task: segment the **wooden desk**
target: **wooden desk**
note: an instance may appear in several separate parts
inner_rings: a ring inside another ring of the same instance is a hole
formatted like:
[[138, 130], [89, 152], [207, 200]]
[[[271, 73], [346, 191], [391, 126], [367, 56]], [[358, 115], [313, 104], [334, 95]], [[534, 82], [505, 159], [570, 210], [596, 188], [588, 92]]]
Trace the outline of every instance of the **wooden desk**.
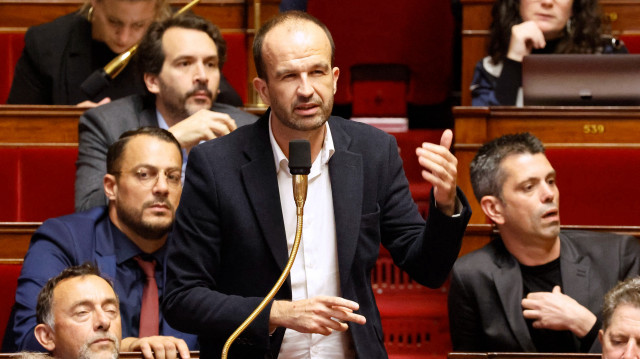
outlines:
[[28, 105], [0, 105], [0, 143], [9, 144], [23, 143], [28, 144], [43, 144], [68, 145], [77, 146], [78, 140], [78, 122], [79, 118], [86, 109], [70, 106]]
[[[47, 105], [10, 105], [0, 104], [0, 145], [29, 144], [64, 146], [78, 146], [78, 122], [80, 117], [86, 109], [73, 106]], [[242, 110], [260, 116], [266, 111], [266, 107], [243, 107]]]
[[[491, 10], [495, 0], [461, 0], [462, 8], [462, 19], [461, 42], [462, 46], [461, 77], [461, 104], [467, 106], [471, 104], [471, 94], [469, 90], [476, 62], [487, 55], [487, 50], [489, 38], [489, 30], [492, 19]], [[599, 0], [604, 14], [604, 33], [618, 36], [624, 34], [636, 34], [640, 32], [640, 7], [637, 0]]]
[[469, 166], [475, 154], [481, 145], [490, 140], [505, 134], [529, 131], [538, 137], [548, 148], [573, 146], [594, 147], [614, 147], [619, 146], [640, 148], [640, 135], [637, 130], [640, 126], [640, 107], [480, 107], [454, 107], [453, 112], [455, 120], [454, 143], [455, 154], [458, 159], [458, 184], [469, 199], [473, 212], [470, 223], [487, 223], [484, 214], [474, 197], [469, 177]]

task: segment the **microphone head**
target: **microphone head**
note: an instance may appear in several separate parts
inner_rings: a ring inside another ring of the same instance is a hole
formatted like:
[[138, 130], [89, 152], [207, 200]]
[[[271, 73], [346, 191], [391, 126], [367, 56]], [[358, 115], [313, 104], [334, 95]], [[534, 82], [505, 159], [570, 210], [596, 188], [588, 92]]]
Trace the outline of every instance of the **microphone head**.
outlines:
[[92, 73], [80, 86], [83, 92], [92, 100], [102, 91], [110, 85], [111, 81], [111, 77], [105, 72], [103, 68], [100, 68]]
[[289, 166], [291, 174], [294, 175], [299, 174], [304, 175], [308, 175], [310, 171], [311, 165], [310, 144], [308, 140], [293, 140], [289, 142]]

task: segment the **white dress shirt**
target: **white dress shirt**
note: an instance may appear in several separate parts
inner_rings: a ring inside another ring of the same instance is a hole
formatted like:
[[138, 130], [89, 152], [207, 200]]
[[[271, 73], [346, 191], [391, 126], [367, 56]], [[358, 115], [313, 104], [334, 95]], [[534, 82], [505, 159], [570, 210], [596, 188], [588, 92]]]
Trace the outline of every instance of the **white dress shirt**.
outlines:
[[[300, 246], [290, 274], [293, 301], [310, 298], [321, 295], [341, 297], [338, 261], [338, 251], [331, 184], [330, 180], [328, 162], [335, 151], [329, 126], [325, 124], [326, 133], [321, 151], [313, 163], [308, 178], [308, 192], [304, 208], [302, 238]], [[330, 335], [308, 334], [286, 329], [278, 358], [288, 359], [317, 358], [355, 358], [350, 332], [334, 332]], [[271, 129], [271, 117], [269, 127], [270, 142], [274, 153], [281, 204], [287, 239], [288, 251], [291, 252], [295, 236], [297, 216], [295, 202], [293, 198], [292, 179], [288, 166], [288, 160], [276, 142]]]

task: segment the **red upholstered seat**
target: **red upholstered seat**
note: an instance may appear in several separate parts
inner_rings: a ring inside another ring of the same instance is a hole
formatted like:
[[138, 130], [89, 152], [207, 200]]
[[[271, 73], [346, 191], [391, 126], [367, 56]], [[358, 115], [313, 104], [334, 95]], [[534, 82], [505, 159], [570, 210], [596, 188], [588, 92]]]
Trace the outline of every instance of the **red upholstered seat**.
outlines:
[[625, 45], [629, 51], [629, 53], [636, 54], [640, 54], [640, 33], [637, 34], [627, 34], [621, 35], [620, 34], [619, 39], [624, 42]]
[[17, 286], [17, 282], [22, 266], [22, 259], [0, 259], [0, 338], [4, 337], [5, 330], [10, 317], [12, 307], [15, 301], [15, 294]]
[[6, 103], [13, 78], [14, 69], [24, 46], [24, 33], [20, 32], [14, 33], [0, 33], [0, 60], [0, 104]]
[[0, 196], [2, 199], [2, 205], [0, 205], [0, 221], [17, 221], [17, 216], [19, 178], [18, 173], [19, 153], [16, 148], [8, 147], [0, 147]]
[[223, 33], [223, 37], [227, 44], [227, 59], [223, 67], [223, 72], [229, 83], [238, 93], [242, 99], [243, 103], [248, 103], [248, 87], [247, 78], [248, 74], [247, 43], [246, 34], [239, 32], [234, 32], [232, 33]]
[[429, 289], [411, 280], [407, 274], [394, 265], [388, 251], [381, 247], [379, 256], [372, 274], [372, 286], [381, 317], [384, 336], [384, 343], [391, 359], [438, 358], [444, 359], [451, 348], [450, 336], [448, 331], [447, 300], [448, 284], [439, 289]]
[[454, 24], [449, 1], [397, 0], [371, 0], [366, 2], [333, 0], [308, 0], [307, 11], [318, 18], [327, 25], [333, 36], [336, 46], [336, 56], [335, 63], [341, 70], [335, 100], [336, 104], [348, 104], [355, 100], [349, 90], [350, 81], [350, 67], [359, 64], [405, 64], [411, 72], [411, 79], [407, 95], [407, 103], [422, 105], [441, 103], [448, 97], [451, 88], [453, 64], [452, 55]]
[[640, 176], [640, 148], [618, 148], [579, 147], [575, 148], [548, 148], [546, 152], [548, 159], [557, 172], [557, 182], [560, 193], [560, 213], [561, 223], [567, 225], [621, 225], [636, 226], [640, 224], [640, 187], [637, 183]]
[[429, 142], [439, 144], [443, 131], [440, 129], [416, 129], [405, 132], [400, 132], [392, 133], [395, 137], [397, 141], [401, 157], [403, 161], [403, 166], [406, 176], [409, 181], [410, 189], [413, 198], [425, 218], [428, 211], [431, 187], [431, 184], [422, 178], [422, 168], [418, 162], [418, 159], [415, 153], [415, 149], [421, 146], [423, 142]]
[[50, 147], [46, 146], [30, 147], [16, 147], [0, 147], [0, 196], [3, 200], [3, 204], [0, 208], [0, 221], [39, 222], [52, 217], [73, 213], [74, 209], [74, 198], [75, 164], [78, 152], [77, 147]]

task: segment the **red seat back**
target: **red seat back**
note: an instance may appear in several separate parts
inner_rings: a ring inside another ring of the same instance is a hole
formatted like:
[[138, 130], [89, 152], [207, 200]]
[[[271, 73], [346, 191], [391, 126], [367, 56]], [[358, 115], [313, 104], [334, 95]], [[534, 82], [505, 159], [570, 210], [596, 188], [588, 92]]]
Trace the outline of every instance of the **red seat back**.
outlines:
[[546, 152], [548, 158], [557, 173], [557, 182], [560, 193], [560, 213], [561, 223], [567, 225], [618, 225], [637, 226], [640, 222], [640, 191], [637, 181], [640, 176], [640, 148], [589, 148], [582, 147], [578, 148], [549, 148]]
[[17, 282], [22, 266], [22, 259], [0, 259], [0, 338], [4, 337], [5, 330], [11, 314], [11, 310], [15, 301], [15, 294], [17, 286]]
[[225, 39], [227, 46], [227, 59], [223, 67], [223, 72], [230, 85], [236, 90], [242, 99], [243, 103], [248, 103], [248, 82], [247, 78], [248, 74], [247, 42], [246, 35], [240, 32], [235, 32], [233, 33], [223, 33], [223, 38]]
[[2, 54], [0, 57], [0, 104], [5, 104], [7, 100], [13, 78], [14, 70], [16, 64], [21, 54], [24, 44], [24, 32], [0, 32], [0, 53]]
[[13, 146], [9, 147], [0, 147], [0, 194], [4, 204], [0, 208], [0, 221], [37, 222], [74, 212], [74, 198], [75, 164], [78, 153], [77, 147], [29, 146]]

